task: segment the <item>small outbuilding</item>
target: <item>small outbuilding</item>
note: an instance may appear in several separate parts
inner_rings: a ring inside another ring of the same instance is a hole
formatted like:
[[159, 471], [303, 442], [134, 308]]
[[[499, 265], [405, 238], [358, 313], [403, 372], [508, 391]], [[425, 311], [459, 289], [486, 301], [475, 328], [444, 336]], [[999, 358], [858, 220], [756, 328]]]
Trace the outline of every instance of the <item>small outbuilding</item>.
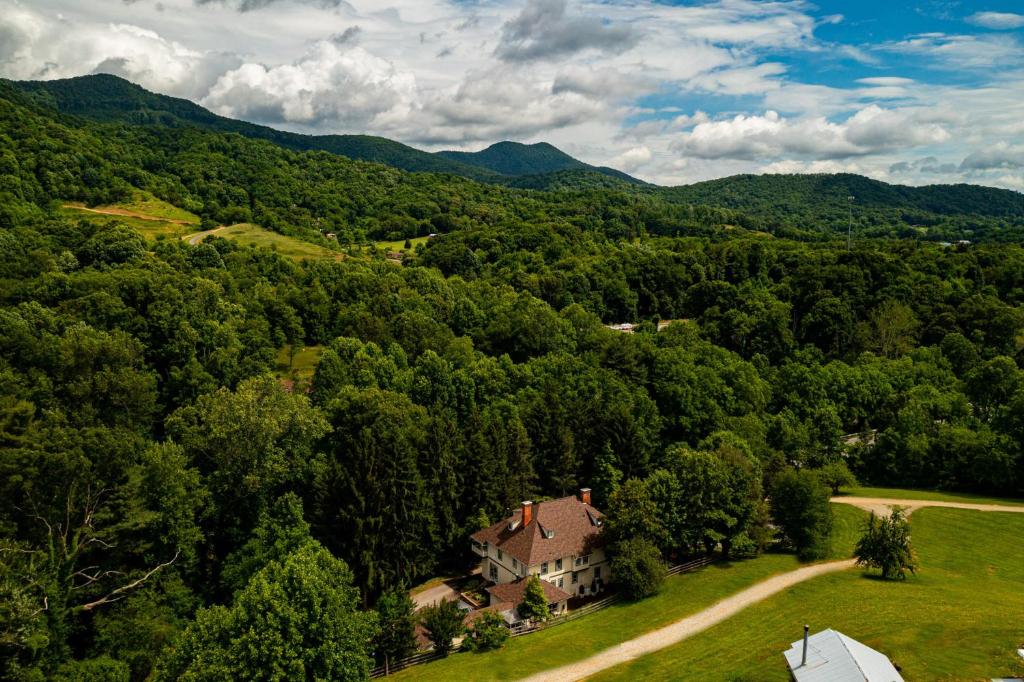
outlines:
[[827, 629], [810, 636], [806, 625], [804, 638], [793, 643], [784, 654], [794, 682], [903, 682], [903, 678], [887, 656], [835, 630]]

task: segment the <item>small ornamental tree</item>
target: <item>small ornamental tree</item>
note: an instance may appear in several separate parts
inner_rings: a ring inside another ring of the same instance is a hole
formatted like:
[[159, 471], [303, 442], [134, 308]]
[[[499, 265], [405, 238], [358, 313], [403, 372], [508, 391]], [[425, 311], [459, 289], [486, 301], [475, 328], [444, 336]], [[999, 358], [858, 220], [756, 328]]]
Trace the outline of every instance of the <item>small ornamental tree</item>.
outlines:
[[519, 614], [522, 618], [534, 621], [542, 621], [547, 620], [550, 616], [547, 600], [539, 578], [535, 575], [531, 575], [527, 579], [523, 602], [518, 605], [517, 609]]
[[628, 598], [636, 600], [650, 596], [658, 592], [666, 575], [666, 566], [657, 547], [645, 538], [634, 538], [617, 543], [613, 550], [611, 570], [616, 582]]
[[879, 568], [884, 579], [905, 579], [907, 570], [916, 574], [917, 560], [911, 542], [909, 523], [900, 509], [896, 507], [890, 516], [879, 518], [872, 512], [866, 525], [864, 534], [858, 542], [855, 551], [857, 564], [870, 568]]
[[509, 631], [500, 615], [492, 611], [484, 613], [474, 621], [472, 625], [467, 631], [467, 635], [463, 642], [463, 647], [471, 651], [484, 651], [498, 649], [502, 647], [509, 636]]
[[837, 495], [842, 487], [857, 486], [857, 479], [851, 471], [845, 461], [836, 461], [825, 465], [815, 471], [821, 481], [831, 489], [832, 495]]
[[446, 657], [453, 649], [453, 640], [464, 633], [463, 614], [456, 601], [443, 601], [423, 608], [421, 612], [422, 621], [428, 637], [434, 645], [434, 650]]

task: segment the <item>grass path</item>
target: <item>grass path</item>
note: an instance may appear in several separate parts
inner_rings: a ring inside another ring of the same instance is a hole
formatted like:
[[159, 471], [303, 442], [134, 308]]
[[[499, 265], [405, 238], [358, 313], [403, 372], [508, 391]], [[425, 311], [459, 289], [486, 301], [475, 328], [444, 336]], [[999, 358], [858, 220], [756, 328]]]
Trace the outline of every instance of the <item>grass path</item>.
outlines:
[[209, 236], [219, 233], [227, 228], [229, 226], [221, 226], [216, 228], [192, 234], [183, 236], [181, 240], [187, 240], [187, 243], [191, 246], [195, 246]]
[[617, 665], [631, 661], [639, 657], [668, 647], [705, 630], [735, 615], [749, 607], [797, 584], [827, 574], [848, 569], [854, 566], [854, 559], [842, 560], [806, 566], [765, 580], [727, 598], [697, 613], [664, 627], [605, 650], [586, 659], [524, 678], [522, 682], [560, 682], [570, 680], [580, 680]]

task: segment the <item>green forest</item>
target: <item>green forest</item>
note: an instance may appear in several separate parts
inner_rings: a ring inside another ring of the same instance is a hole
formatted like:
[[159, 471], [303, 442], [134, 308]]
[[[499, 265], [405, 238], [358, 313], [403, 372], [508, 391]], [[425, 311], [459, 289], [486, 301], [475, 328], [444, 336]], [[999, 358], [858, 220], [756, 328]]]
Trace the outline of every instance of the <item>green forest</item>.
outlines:
[[[1019, 193], [981, 188], [898, 188], [855, 176], [744, 177], [667, 190], [577, 169], [501, 182], [408, 170], [178, 121], [87, 117], [59, 111], [31, 88], [0, 80], [0, 677], [15, 680], [364, 679], [386, 651], [387, 614], [396, 590], [469, 563], [467, 536], [527, 499], [542, 500], [589, 486], [614, 538], [647, 538], [665, 558], [723, 550], [744, 556], [763, 550], [778, 526], [783, 544], [814, 558], [823, 521], [777, 501], [804, 498], [828, 508], [828, 485], [854, 476], [864, 484], [1010, 495], [1024, 493], [1024, 214]], [[88, 220], [60, 211], [64, 202], [116, 205], [141, 190], [200, 217], [202, 229], [249, 222], [345, 255], [341, 260], [300, 261], [212, 236], [196, 246], [177, 238], [148, 239], [115, 217]], [[303, 346], [321, 349], [309, 382], [282, 381], [278, 356]], [[437, 234], [389, 263], [369, 244]], [[635, 322], [633, 334], [606, 327]]]

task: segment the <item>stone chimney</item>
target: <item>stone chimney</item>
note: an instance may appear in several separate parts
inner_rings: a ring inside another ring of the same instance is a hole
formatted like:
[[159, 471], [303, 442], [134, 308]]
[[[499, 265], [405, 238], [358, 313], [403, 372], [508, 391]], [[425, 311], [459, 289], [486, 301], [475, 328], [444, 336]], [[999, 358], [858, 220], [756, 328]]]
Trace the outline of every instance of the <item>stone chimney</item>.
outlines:
[[591, 488], [581, 488], [579, 492], [579, 498], [582, 503], [590, 505], [591, 503]]
[[533, 505], [532, 501], [522, 501], [522, 526], [524, 527], [530, 524], [532, 520], [533, 514]]

